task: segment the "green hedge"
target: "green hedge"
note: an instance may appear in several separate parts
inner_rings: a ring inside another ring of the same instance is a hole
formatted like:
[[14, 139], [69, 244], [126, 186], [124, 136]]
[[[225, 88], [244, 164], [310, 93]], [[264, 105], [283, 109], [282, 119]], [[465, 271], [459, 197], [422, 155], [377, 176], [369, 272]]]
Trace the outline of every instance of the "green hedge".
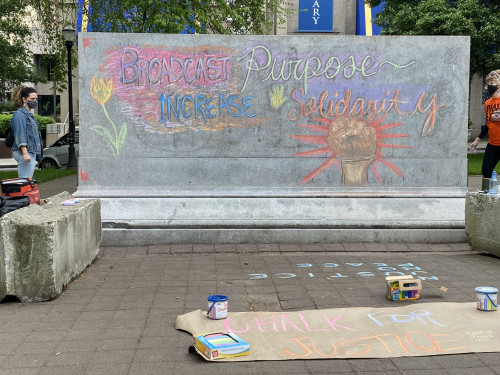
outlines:
[[[40, 127], [42, 134], [42, 138], [45, 139], [46, 130], [47, 124], [57, 123], [56, 122], [52, 117], [46, 117], [35, 114], [35, 117]], [[5, 134], [7, 130], [10, 126], [10, 122], [13, 115], [11, 114], [5, 115], [7, 114], [0, 114], [0, 137], [5, 137]]]
[[10, 121], [12, 117], [12, 115], [0, 114], [0, 137], [5, 137], [5, 133], [6, 131], [10, 126]]
[[18, 108], [17, 106], [10, 101], [6, 101], [5, 103], [0, 103], [0, 113], [3, 112], [13, 112], [17, 110]]

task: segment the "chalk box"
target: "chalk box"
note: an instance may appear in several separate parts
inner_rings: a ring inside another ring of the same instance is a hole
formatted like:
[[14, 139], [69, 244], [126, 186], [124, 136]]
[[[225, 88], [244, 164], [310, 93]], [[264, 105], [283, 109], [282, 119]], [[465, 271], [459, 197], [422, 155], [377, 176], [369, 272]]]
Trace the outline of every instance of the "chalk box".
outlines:
[[227, 331], [225, 332], [220, 332], [204, 334], [195, 337], [195, 347], [199, 353], [203, 355], [206, 359], [211, 360], [241, 356], [250, 354], [250, 345], [232, 332]]
[[416, 300], [420, 298], [422, 289], [421, 280], [417, 279], [410, 275], [403, 275], [399, 276], [389, 276], [385, 278], [386, 282], [386, 295], [387, 299], [394, 301], [411, 300]]

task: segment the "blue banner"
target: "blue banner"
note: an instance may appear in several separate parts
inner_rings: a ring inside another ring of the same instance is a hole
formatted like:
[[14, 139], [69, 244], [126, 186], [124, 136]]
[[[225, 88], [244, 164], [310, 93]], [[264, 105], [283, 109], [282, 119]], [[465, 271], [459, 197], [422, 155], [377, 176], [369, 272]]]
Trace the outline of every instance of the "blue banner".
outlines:
[[382, 29], [373, 22], [373, 21], [378, 13], [382, 11], [385, 6], [385, 2], [381, 2], [381, 4], [373, 8], [369, 7], [363, 0], [357, 0], [356, 17], [356, 35], [364, 35], [369, 36], [376, 35], [380, 35]]
[[299, 0], [299, 25], [298, 32], [333, 32], [333, 0]]
[[89, 26], [88, 23], [89, 0], [79, 0], [78, 3], [77, 24], [77, 33], [81, 31], [82, 32], [92, 31], [92, 28], [87, 26]]

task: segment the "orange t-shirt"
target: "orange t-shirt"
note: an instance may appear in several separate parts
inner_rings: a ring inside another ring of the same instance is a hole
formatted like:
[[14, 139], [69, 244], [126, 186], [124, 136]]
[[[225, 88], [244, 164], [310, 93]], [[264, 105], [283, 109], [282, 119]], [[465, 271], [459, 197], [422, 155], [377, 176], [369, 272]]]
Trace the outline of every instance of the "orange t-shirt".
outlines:
[[484, 107], [486, 124], [488, 127], [489, 143], [495, 146], [500, 146], [500, 121], [493, 121], [492, 116], [495, 111], [500, 111], [500, 97], [494, 98], [492, 97], [485, 102]]

